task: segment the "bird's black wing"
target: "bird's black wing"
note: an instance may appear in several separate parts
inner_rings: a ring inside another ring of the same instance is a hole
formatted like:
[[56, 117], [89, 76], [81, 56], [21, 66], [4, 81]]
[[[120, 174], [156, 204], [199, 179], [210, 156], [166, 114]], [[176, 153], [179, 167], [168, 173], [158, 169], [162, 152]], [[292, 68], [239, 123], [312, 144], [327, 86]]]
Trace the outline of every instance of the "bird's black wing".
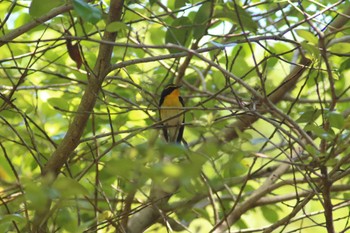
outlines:
[[[184, 128], [185, 118], [185, 114], [183, 114], [183, 121], [181, 126], [180, 126], [176, 142], [179, 143], [181, 143], [183, 136]], [[184, 108], [185, 105], [184, 104], [183, 98], [180, 96], [179, 95], [179, 100]]]
[[[161, 109], [160, 109], [164, 101], [165, 96], [163, 92], [162, 94], [159, 102], [159, 114], [160, 120], [164, 120], [162, 119], [161, 118]], [[165, 140], [168, 141], [168, 133], [167, 128], [164, 123], [163, 125], [162, 123], [162, 129]]]

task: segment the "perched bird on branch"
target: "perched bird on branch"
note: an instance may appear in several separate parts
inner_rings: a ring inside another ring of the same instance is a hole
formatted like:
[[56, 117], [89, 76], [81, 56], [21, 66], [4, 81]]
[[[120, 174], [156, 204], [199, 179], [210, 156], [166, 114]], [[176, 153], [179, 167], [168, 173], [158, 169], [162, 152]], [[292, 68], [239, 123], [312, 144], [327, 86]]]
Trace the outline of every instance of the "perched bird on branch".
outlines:
[[184, 113], [180, 114], [183, 110], [184, 105], [184, 101], [180, 95], [180, 89], [179, 91], [180, 86], [172, 84], [168, 84], [161, 93], [161, 97], [159, 103], [159, 112], [160, 120], [163, 121], [163, 131], [164, 137], [167, 142], [172, 142], [181, 143], [183, 137], [185, 118]]

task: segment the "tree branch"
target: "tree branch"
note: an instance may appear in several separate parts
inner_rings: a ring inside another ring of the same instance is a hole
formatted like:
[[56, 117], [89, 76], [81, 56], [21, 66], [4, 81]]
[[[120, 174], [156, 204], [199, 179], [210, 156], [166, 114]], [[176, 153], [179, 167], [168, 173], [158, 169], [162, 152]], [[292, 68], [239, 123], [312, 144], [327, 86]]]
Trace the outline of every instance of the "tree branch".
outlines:
[[[84, 93], [80, 104], [77, 111], [77, 114], [74, 118], [72, 124], [69, 128], [64, 138], [57, 149], [49, 159], [42, 172], [44, 176], [49, 173], [53, 173], [56, 177], [60, 170], [71, 154], [78, 145], [82, 134], [94, 106], [103, 81], [106, 76], [111, 65], [110, 62], [111, 56], [114, 46], [106, 44], [101, 44], [99, 50], [99, 54], [94, 67], [93, 71], [88, 78], [88, 84]], [[111, 3], [108, 23], [120, 20], [122, 12], [123, 0], [113, 0]], [[110, 41], [115, 41], [117, 34], [106, 31], [103, 37], [103, 40]]]
[[[88, 78], [88, 84], [84, 93], [82, 99], [72, 123], [67, 132], [64, 138], [55, 151], [49, 159], [42, 171], [42, 176], [53, 175], [53, 182], [68, 159], [74, 150], [78, 145], [90, 115], [93, 109], [99, 93], [102, 83], [108, 72], [110, 65], [111, 56], [114, 46], [106, 44], [100, 44], [99, 53], [93, 71]], [[116, 21], [120, 20], [122, 14], [123, 0], [112, 0], [110, 4], [110, 9], [107, 24]], [[50, 203], [47, 203], [46, 208], [42, 211], [36, 212], [33, 227], [34, 232], [43, 232], [45, 229], [43, 220], [47, 219], [47, 215], [50, 207]], [[110, 41], [115, 41], [117, 33], [113, 32], [109, 32], [106, 30], [103, 37], [103, 40]]]
[[0, 47], [32, 29], [41, 24], [57, 16], [58, 15], [66, 12], [73, 9], [73, 7], [70, 3], [69, 5], [64, 5], [53, 9], [49, 12], [41, 17], [37, 18], [30, 22], [18, 28], [13, 30], [9, 33], [0, 38]]
[[270, 192], [270, 188], [273, 183], [277, 180], [278, 180], [280, 176], [286, 172], [289, 168], [289, 164], [285, 163], [280, 165], [266, 180], [263, 185], [262, 185], [254, 192], [252, 194], [248, 199], [241, 204], [238, 204], [235, 209], [232, 209], [231, 213], [225, 218], [224, 218], [215, 226], [211, 232], [219, 233], [224, 231], [228, 228], [241, 217], [241, 215], [251, 208], [251, 206], [255, 204], [260, 198]]

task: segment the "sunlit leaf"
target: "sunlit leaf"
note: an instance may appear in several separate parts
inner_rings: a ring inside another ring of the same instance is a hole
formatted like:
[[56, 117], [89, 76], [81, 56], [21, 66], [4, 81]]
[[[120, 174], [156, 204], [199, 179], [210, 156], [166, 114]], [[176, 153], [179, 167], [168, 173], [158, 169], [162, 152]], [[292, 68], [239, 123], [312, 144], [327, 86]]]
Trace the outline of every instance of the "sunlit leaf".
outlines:
[[279, 217], [277, 213], [275, 208], [271, 208], [267, 206], [262, 206], [264, 207], [261, 207], [262, 212], [265, 219], [269, 221], [270, 223], [274, 223], [278, 221], [279, 219]]
[[241, 218], [237, 221], [237, 225], [241, 228], [240, 229], [248, 228], [249, 226], [249, 221], [246, 221]]
[[183, 171], [182, 170], [181, 166], [174, 164], [167, 164], [163, 166], [163, 172], [166, 176], [173, 177], [180, 177]]
[[320, 53], [319, 48], [315, 45], [311, 44], [306, 41], [301, 42], [300, 44], [305, 51], [306, 51], [311, 55], [313, 59], [318, 59], [320, 55]]
[[149, 117], [144, 111], [138, 110], [133, 110], [135, 111], [130, 111], [129, 115], [129, 119], [134, 121], [146, 119]]
[[305, 40], [305, 41], [309, 42], [314, 45], [317, 45], [318, 44], [318, 40], [314, 34], [307, 30], [301, 29], [297, 29], [299, 30], [295, 30], [298, 36], [299, 36]]
[[169, 8], [173, 10], [180, 8], [186, 5], [187, 2], [188, 4], [189, 0], [169, 0], [168, 2], [167, 0], [168, 6]]
[[67, 102], [65, 101], [68, 101], [63, 99], [63, 98], [51, 98], [46, 101], [54, 108], [65, 109], [67, 109], [68, 105], [67, 107]]
[[343, 54], [349, 54], [350, 52], [350, 43], [345, 43], [345, 42], [343, 43], [336, 43], [332, 45], [329, 49], [329, 51], [336, 53]]
[[64, 1], [60, 0], [51, 0], [49, 5], [46, 0], [32, 0], [29, 9], [29, 13], [32, 17], [37, 18], [49, 12], [54, 8], [64, 4]]
[[345, 124], [345, 120], [342, 114], [333, 111], [328, 113], [328, 117], [330, 124], [330, 126], [338, 129], [342, 129], [343, 128]]
[[341, 63], [340, 67], [339, 68], [339, 72], [344, 72], [342, 71], [350, 69], [350, 58], [347, 59]]
[[113, 23], [109, 23], [106, 27], [106, 30], [110, 32], [116, 32], [128, 29], [127, 25], [125, 23], [121, 22], [111, 22]]

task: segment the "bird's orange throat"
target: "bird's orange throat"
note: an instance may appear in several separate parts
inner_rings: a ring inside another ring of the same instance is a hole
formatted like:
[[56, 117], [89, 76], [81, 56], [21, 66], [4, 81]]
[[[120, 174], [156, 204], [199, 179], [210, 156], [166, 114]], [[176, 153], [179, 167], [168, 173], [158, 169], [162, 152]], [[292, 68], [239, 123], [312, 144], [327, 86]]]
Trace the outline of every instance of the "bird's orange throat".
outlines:
[[164, 107], [182, 107], [181, 103], [179, 101], [179, 97], [180, 93], [178, 89], [175, 89], [175, 90], [165, 97], [163, 104]]

